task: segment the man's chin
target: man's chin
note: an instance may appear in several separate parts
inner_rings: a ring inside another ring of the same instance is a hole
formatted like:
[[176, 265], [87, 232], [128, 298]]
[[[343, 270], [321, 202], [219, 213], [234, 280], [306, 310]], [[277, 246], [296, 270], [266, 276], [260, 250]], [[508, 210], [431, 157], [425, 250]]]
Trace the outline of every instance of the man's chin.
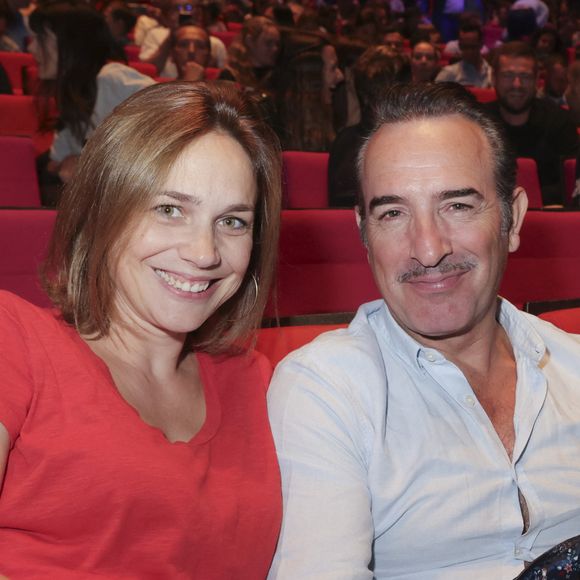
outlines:
[[506, 111], [511, 114], [517, 115], [529, 111], [532, 107], [534, 97], [525, 101], [522, 101], [516, 104], [510, 102], [506, 100], [500, 100], [500, 106]]

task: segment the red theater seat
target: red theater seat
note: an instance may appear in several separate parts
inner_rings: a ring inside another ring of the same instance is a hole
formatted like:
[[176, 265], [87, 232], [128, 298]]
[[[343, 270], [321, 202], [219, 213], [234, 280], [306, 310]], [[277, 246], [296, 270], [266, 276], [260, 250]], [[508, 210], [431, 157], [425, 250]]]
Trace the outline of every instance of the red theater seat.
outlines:
[[490, 102], [496, 100], [496, 93], [494, 88], [483, 88], [471, 86], [465, 87], [474, 95], [479, 102], [484, 103]]
[[0, 254], [0, 288], [13, 292], [32, 302], [41, 306], [50, 306], [48, 298], [40, 286], [38, 272], [40, 264], [44, 258], [53, 229], [56, 211], [43, 209], [0, 209], [0, 246], [3, 250]]
[[284, 151], [282, 155], [283, 163], [283, 181], [284, 197], [287, 209], [298, 209], [309, 208], [316, 209], [328, 207], [327, 177], [328, 169], [328, 153], [320, 152]]
[[527, 191], [529, 208], [542, 208], [543, 206], [542, 196], [536, 163], [534, 159], [528, 158], [517, 158], [517, 184]]
[[226, 48], [230, 46], [234, 39], [238, 37], [240, 33], [237, 31], [228, 30], [228, 31], [217, 32], [212, 32], [211, 35], [221, 40], [225, 44]]
[[[40, 132], [39, 127], [38, 114], [34, 97], [29, 95], [0, 95], [0, 135], [31, 137], [33, 140], [37, 154], [43, 153], [49, 149], [53, 139], [53, 135], [52, 131], [44, 132]], [[56, 115], [56, 107], [53, 103], [52, 115]]]
[[8, 52], [0, 51], [0, 62], [6, 71], [10, 81], [14, 94], [19, 96], [23, 91], [23, 69], [28, 66], [36, 64], [32, 55], [28, 53], [14, 52]]
[[260, 329], [256, 345], [256, 349], [266, 355], [271, 362], [272, 366], [276, 366], [287, 354], [310, 342], [320, 334], [334, 329], [347, 327], [346, 323], [342, 324], [327, 324], [295, 326], [290, 326]]
[[580, 307], [567, 309], [557, 310], [541, 313], [539, 317], [550, 322], [556, 326], [569, 333], [580, 334]]
[[139, 54], [141, 49], [138, 45], [125, 45], [123, 48], [128, 62], [140, 62], [139, 58]]
[[499, 293], [520, 307], [527, 302], [534, 302], [580, 298], [580, 212], [551, 211], [533, 211], [527, 213], [521, 233], [521, 244], [519, 250], [509, 256], [506, 271]]
[[573, 193], [575, 188], [576, 176], [576, 159], [566, 159], [564, 162], [564, 172], [565, 194], [565, 201], [568, 206], [571, 202]]
[[0, 136], [0, 206], [36, 207], [40, 207], [41, 203], [36, 170], [35, 160], [36, 154], [32, 138]]
[[[282, 212], [282, 218], [277, 290], [278, 316], [283, 317], [322, 313], [353, 312], [363, 303], [379, 297], [366, 256], [366, 252], [360, 239], [353, 210], [325, 209], [321, 210], [286, 210]], [[268, 317], [277, 315], [271, 303], [267, 312]]]
[[143, 62], [137, 61], [130, 61], [126, 64], [132, 68], [133, 68], [142, 74], [155, 78], [158, 75], [156, 66], [150, 63]]

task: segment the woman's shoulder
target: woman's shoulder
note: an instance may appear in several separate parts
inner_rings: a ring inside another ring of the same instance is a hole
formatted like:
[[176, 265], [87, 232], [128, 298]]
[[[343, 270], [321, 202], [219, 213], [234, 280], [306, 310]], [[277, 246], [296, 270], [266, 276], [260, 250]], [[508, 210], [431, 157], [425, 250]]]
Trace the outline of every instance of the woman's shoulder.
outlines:
[[204, 353], [198, 353], [197, 356], [200, 367], [214, 378], [216, 383], [230, 384], [232, 380], [239, 384], [250, 386], [258, 386], [261, 391], [265, 392], [267, 388], [272, 375], [272, 365], [265, 355], [254, 350], [250, 350], [240, 354], [228, 355], [211, 355]]
[[149, 76], [144, 74], [133, 68], [120, 62], [111, 62], [104, 65], [99, 72], [97, 79], [99, 86], [106, 84], [109, 85], [115, 84], [119, 85], [132, 86], [138, 85], [140, 89], [155, 83], [154, 79]]
[[37, 306], [31, 303], [19, 296], [8, 291], [0, 290], [0, 316], [3, 320], [8, 317], [17, 320], [26, 321], [48, 319], [54, 319], [54, 310]]

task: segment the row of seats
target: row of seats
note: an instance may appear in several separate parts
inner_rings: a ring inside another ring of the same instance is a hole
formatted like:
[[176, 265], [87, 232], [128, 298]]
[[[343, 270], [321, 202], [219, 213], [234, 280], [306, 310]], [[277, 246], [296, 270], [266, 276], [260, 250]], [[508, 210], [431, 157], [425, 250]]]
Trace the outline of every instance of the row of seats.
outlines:
[[[26, 96], [10, 97], [0, 95], [0, 206], [40, 206], [40, 200], [34, 162], [34, 157], [49, 149], [53, 134], [39, 131], [33, 97]], [[283, 151], [283, 185], [284, 207], [291, 209], [316, 209], [328, 207], [327, 180], [328, 153], [319, 153], [295, 151]], [[518, 158], [518, 184], [525, 188], [528, 194], [530, 208], [542, 208], [542, 201], [536, 163], [533, 159]], [[576, 162], [573, 158], [564, 162], [565, 187], [567, 203], [569, 203], [575, 186]]]
[[[354, 312], [361, 303], [380, 297], [367, 262], [366, 252], [361, 242], [353, 210], [328, 209], [324, 210], [284, 210], [282, 220], [276, 298], [268, 307], [267, 316], [291, 317], [324, 313]], [[580, 296], [580, 249], [577, 244], [580, 230], [580, 212], [531, 211], [526, 217], [521, 236], [521, 248], [510, 256], [500, 293], [518, 306], [523, 307], [526, 302], [573, 299]], [[45, 209], [0, 209], [0, 246], [5, 249], [0, 254], [0, 288], [9, 289], [38, 304], [47, 305], [47, 299], [37, 282], [37, 268], [45, 254], [57, 211]]]

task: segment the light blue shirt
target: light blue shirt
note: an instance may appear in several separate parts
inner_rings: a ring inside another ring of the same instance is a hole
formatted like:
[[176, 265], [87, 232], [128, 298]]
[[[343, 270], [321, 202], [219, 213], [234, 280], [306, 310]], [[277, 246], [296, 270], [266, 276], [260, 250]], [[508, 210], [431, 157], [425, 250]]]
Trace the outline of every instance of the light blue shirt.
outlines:
[[[569, 335], [503, 301], [498, 316], [512, 343], [517, 365], [514, 452], [510, 459], [491, 422], [461, 371], [435, 350], [422, 347], [396, 324], [382, 300], [363, 305], [349, 328], [327, 333], [289, 356], [278, 366], [269, 391], [269, 408], [283, 479], [284, 519], [277, 554], [269, 577], [281, 579], [351, 580], [373, 578], [395, 580], [511, 580], [522, 571], [525, 564], [564, 539], [580, 533], [580, 336]], [[530, 516], [530, 528], [522, 536], [523, 522], [517, 487], [526, 499]], [[375, 575], [368, 567], [372, 557]]]

